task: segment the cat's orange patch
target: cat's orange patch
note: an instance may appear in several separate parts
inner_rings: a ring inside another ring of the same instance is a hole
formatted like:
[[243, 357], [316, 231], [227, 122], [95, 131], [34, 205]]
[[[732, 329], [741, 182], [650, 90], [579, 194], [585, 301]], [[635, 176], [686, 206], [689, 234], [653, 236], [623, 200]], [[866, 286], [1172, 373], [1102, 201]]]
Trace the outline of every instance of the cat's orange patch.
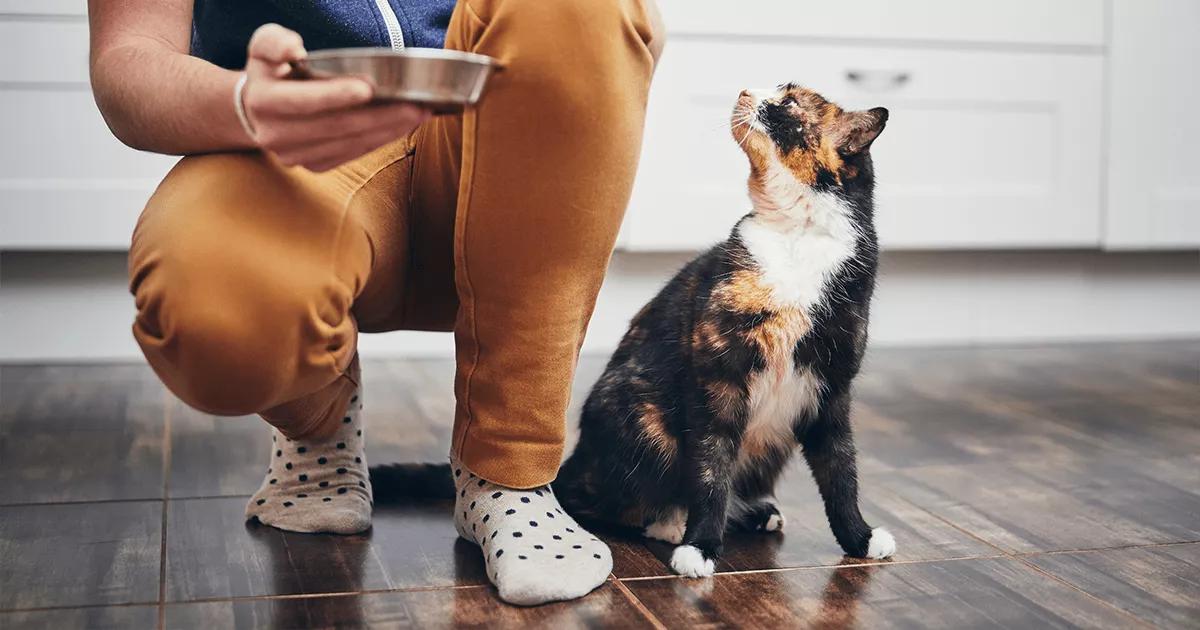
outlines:
[[798, 308], [790, 307], [770, 313], [761, 325], [748, 332], [749, 339], [757, 345], [767, 364], [767, 372], [782, 375], [791, 370], [793, 365], [793, 353], [797, 344], [811, 329], [811, 321], [805, 312]]
[[657, 405], [650, 403], [642, 403], [637, 408], [638, 420], [642, 435], [659, 454], [667, 461], [673, 459], [676, 453], [676, 441], [669, 431], [661, 409]]
[[761, 324], [741, 333], [751, 342], [757, 346], [771, 368], [790, 366], [795, 345], [811, 328], [811, 322], [807, 314], [801, 308], [790, 306], [779, 306], [773, 303], [771, 289], [763, 283], [759, 272], [750, 270], [740, 270], [733, 273], [728, 280], [715, 289], [713, 295], [722, 306], [736, 312], [763, 316]]
[[733, 383], [725, 381], [712, 381], [703, 385], [707, 395], [709, 408], [712, 409], [717, 419], [724, 421], [732, 421], [740, 417], [745, 407], [745, 399], [746, 395], [742, 387]]
[[761, 280], [759, 272], [748, 270], [739, 270], [732, 273], [729, 279], [714, 289], [713, 296], [719, 304], [731, 311], [742, 313], [755, 314], [768, 310], [771, 306], [771, 290]]

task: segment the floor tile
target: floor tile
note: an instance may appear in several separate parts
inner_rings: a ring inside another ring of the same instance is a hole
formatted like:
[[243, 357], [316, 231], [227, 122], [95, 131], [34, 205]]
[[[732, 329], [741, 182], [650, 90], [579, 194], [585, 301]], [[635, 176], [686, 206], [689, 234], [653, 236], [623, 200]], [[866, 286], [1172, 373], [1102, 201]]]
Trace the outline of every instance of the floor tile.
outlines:
[[169, 493], [170, 498], [230, 496], [249, 495], [255, 492], [262, 481], [269, 459], [270, 427], [256, 416], [231, 417], [213, 416], [190, 408], [172, 396], [170, 411], [171, 433], [171, 447]]
[[669, 556], [660, 556], [655, 554], [643, 540], [636, 540], [625, 537], [616, 537], [601, 533], [597, 535], [608, 544], [613, 556], [613, 575], [618, 578], [665, 576], [674, 575], [669, 566]]
[[1175, 545], [1106, 550], [1093, 552], [1050, 554], [1027, 557], [1029, 561], [1046, 571], [1097, 597], [1162, 628], [1194, 628], [1200, 621], [1200, 544]]
[[1142, 468], [1111, 458], [1088, 459], [909, 468], [881, 481], [889, 490], [990, 543], [1012, 552], [1071, 550], [1153, 543], [1200, 541], [1200, 487], [1193, 459], [1181, 458], [1160, 461]]
[[517, 607], [500, 603], [491, 587], [475, 587], [430, 591], [376, 593], [336, 597], [251, 600], [170, 605], [166, 611], [166, 627], [171, 628], [270, 628], [287, 629], [344, 627], [349, 628], [524, 628], [540, 627], [560, 629], [585, 628], [644, 628], [652, 626], [613, 584], [605, 584], [590, 595], [576, 601], [556, 603], [535, 607]]
[[1168, 342], [930, 348], [873, 348], [869, 350], [862, 373], [856, 383], [859, 394], [870, 402], [882, 404], [925, 398], [930, 400], [995, 396], [1037, 401], [1068, 398], [1095, 397], [1117, 400], [1168, 402], [1176, 404], [1200, 403], [1200, 341], [1172, 341]]
[[785, 628], [789, 627], [936, 628], [1134, 627], [1136, 621], [1011, 559], [988, 559], [906, 564], [893, 564], [720, 575], [706, 579], [653, 579], [624, 582], [645, 606], [669, 628], [717, 627], [740, 628]]
[[392, 506], [377, 508], [374, 515], [371, 542], [373, 553], [384, 570], [390, 586], [396, 588], [466, 585], [481, 585], [487, 583], [481, 552], [476, 546], [458, 538], [452, 519], [452, 503], [448, 500], [405, 506]]
[[921, 466], [977, 464], [982, 462], [1041, 461], [1067, 460], [1093, 456], [1101, 450], [1101, 444], [1085, 431], [1051, 421], [1049, 412], [1030, 409], [1028, 403], [1018, 407], [984, 397], [943, 400], [918, 399], [881, 405], [867, 402], [855, 403], [852, 416], [861, 472], [878, 473]]
[[0, 479], [0, 504], [129, 499], [161, 499], [163, 483], [163, 426], [165, 391], [148, 368], [130, 365], [107, 366], [0, 366]]
[[82, 503], [59, 505], [31, 505], [0, 508], [0, 610], [11, 609], [127, 603], [157, 602], [161, 548], [161, 501]]
[[267, 595], [326, 593], [388, 588], [389, 584], [372, 545], [371, 535], [349, 536], [287, 533], [257, 523], [245, 524], [243, 513], [246, 497], [172, 500], [168, 512], [166, 591], [168, 601]]
[[[794, 465], [777, 487], [780, 511], [788, 518], [784, 531], [776, 533], [741, 532], [730, 534], [718, 570], [729, 571], [835, 565], [843, 560], [843, 553], [833, 536], [824, 513], [823, 504], [806, 467]], [[936, 560], [997, 554], [994, 549], [961, 532], [894, 494], [873, 478], [865, 477], [860, 480], [862, 498], [861, 509], [869, 524], [875, 527], [886, 527], [897, 540], [896, 560]], [[669, 549], [656, 546], [660, 553], [669, 553]]]
[[157, 621], [157, 605], [153, 606], [126, 606], [59, 609], [0, 613], [0, 627], [10, 630], [86, 630], [130, 630], [155, 628]]

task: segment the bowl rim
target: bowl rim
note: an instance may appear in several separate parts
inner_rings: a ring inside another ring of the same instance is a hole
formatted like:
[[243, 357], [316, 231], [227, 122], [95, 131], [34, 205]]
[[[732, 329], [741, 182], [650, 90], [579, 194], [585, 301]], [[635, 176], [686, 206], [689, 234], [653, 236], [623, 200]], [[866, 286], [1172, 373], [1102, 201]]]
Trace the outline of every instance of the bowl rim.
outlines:
[[407, 48], [400, 50], [382, 47], [350, 47], [342, 48], [324, 49], [310, 52], [304, 60], [341, 59], [366, 59], [399, 58], [431, 59], [461, 61], [488, 66], [499, 66], [499, 62], [490, 56], [462, 51], [433, 48]]

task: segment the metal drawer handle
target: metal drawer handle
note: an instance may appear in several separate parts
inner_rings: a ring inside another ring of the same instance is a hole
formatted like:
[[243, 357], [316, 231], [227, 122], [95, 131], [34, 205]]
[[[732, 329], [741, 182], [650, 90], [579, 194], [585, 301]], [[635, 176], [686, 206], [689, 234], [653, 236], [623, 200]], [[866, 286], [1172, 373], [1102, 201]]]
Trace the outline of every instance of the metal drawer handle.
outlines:
[[849, 70], [844, 74], [847, 80], [865, 89], [879, 91], [898, 89], [907, 84], [911, 78], [910, 72], [901, 71], [880, 71], [858, 70]]

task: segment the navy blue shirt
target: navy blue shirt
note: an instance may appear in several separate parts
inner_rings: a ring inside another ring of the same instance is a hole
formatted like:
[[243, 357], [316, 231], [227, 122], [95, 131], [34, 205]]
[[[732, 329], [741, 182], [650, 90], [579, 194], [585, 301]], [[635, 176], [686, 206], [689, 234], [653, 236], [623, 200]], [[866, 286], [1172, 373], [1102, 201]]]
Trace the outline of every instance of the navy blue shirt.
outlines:
[[194, 0], [191, 53], [225, 68], [240, 69], [245, 65], [247, 44], [252, 33], [261, 25], [273, 22], [299, 32], [308, 50], [348, 47], [418, 47], [443, 48], [446, 31], [456, 0]]

